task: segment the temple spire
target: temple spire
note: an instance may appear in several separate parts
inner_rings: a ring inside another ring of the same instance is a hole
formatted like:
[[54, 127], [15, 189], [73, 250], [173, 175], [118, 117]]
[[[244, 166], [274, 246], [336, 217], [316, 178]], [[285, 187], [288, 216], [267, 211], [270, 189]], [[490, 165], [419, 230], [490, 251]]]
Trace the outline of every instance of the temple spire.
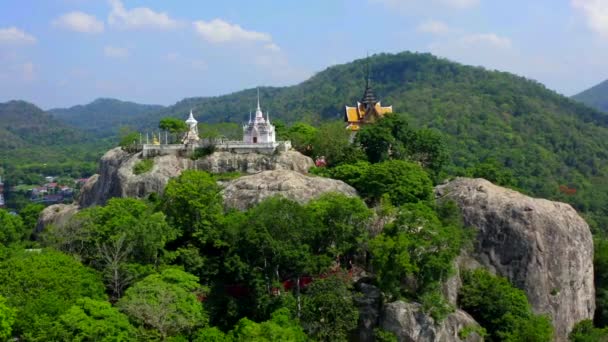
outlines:
[[269, 109], [267, 112], [267, 123], [270, 124], [270, 122]]
[[249, 123], [253, 122], [252, 121], [252, 113], [250, 109], [249, 116]]
[[257, 111], [261, 111], [260, 106], [260, 99], [259, 88], [257, 88]]

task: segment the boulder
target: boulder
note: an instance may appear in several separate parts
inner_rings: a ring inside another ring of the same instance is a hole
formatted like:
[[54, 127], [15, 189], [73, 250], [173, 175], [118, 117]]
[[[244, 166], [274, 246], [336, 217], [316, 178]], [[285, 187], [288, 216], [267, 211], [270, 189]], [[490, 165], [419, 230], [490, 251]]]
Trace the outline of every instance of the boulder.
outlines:
[[36, 228], [36, 233], [41, 233], [44, 229], [50, 225], [58, 226], [62, 226], [68, 223], [69, 220], [79, 211], [79, 207], [75, 204], [56, 204], [45, 208], [40, 214], [38, 220]]
[[497, 186], [483, 179], [459, 178], [436, 188], [436, 197], [454, 200], [458, 205], [462, 213], [465, 225], [475, 228], [478, 232], [474, 250], [471, 255], [482, 265], [495, 273], [508, 278], [516, 286], [524, 290], [535, 312], [550, 315], [555, 329], [555, 337], [557, 341], [565, 341], [574, 324], [585, 319], [592, 319], [595, 308], [595, 296], [593, 276], [593, 242], [591, 233], [587, 224], [569, 204], [528, 197], [515, 191]]
[[302, 203], [306, 203], [311, 200], [329, 192], [335, 192], [343, 194], [347, 196], [357, 196], [356, 189], [341, 181], [327, 178], [305, 175], [296, 171], [284, 170], [277, 170], [273, 171], [265, 171], [254, 175], [244, 176], [223, 184], [223, 192], [225, 207], [245, 210], [269, 197], [277, 195]]
[[152, 158], [154, 166], [151, 171], [137, 175], [133, 174], [133, 167], [144, 158], [141, 153], [129, 153], [118, 147], [107, 152], [100, 160], [99, 174], [91, 177], [81, 190], [77, 203], [83, 208], [95, 205], [104, 205], [111, 197], [130, 197], [143, 198], [152, 193], [162, 194], [166, 185], [171, 178], [179, 176], [183, 170], [190, 169], [204, 170], [213, 173], [237, 172], [250, 173], [256, 173], [266, 170], [292, 170], [298, 172], [307, 172], [310, 167], [314, 166], [312, 159], [296, 151], [287, 151], [271, 155], [255, 153], [249, 153], [243, 154], [227, 152], [216, 152], [204, 158], [194, 161], [189, 158], [174, 154], [157, 156]]
[[216, 152], [202, 159], [196, 161], [196, 168], [214, 173], [241, 172], [251, 174], [267, 170], [290, 170], [303, 173], [307, 173], [310, 168], [315, 165], [312, 159], [296, 151], [287, 151], [271, 155], [256, 153], [246, 153]]
[[483, 341], [482, 337], [474, 332], [474, 328], [479, 327], [479, 325], [472, 317], [462, 310], [457, 310], [449, 315], [440, 322], [436, 322], [433, 318], [426, 314], [422, 310], [422, 305], [417, 303], [407, 303], [403, 301], [397, 301], [385, 305], [383, 309], [381, 321], [381, 328], [396, 335], [399, 342], [454, 342], [463, 341], [472, 342]]

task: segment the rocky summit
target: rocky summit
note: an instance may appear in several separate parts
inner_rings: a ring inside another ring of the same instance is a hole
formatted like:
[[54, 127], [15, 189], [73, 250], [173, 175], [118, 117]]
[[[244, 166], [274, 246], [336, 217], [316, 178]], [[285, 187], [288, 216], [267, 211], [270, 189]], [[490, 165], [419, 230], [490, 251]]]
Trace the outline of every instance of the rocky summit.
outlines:
[[588, 225], [569, 204], [528, 197], [518, 192], [497, 186], [483, 179], [458, 178], [448, 183], [437, 187], [436, 194], [438, 198], [455, 200], [462, 213], [465, 225], [475, 228], [478, 232], [474, 251], [472, 257], [484, 267], [508, 279], [516, 286], [524, 290], [536, 313], [548, 314], [552, 319], [555, 330], [555, 340], [565, 342], [572, 327], [581, 320], [593, 318], [595, 307], [595, 294], [593, 278], [593, 239]]

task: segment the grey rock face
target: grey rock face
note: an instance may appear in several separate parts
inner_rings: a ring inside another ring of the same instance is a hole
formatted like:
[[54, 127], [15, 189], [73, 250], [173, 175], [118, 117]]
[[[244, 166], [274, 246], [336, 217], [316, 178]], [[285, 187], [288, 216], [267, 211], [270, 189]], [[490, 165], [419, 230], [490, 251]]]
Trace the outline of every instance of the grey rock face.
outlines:
[[188, 158], [172, 155], [157, 156], [152, 158], [154, 165], [151, 171], [138, 175], [133, 174], [133, 168], [142, 158], [141, 153], [133, 154], [128, 153], [119, 148], [114, 148], [106, 153], [100, 160], [99, 174], [92, 177], [83, 188], [77, 202], [82, 207], [88, 207], [94, 205], [104, 205], [111, 197], [145, 197], [154, 192], [162, 195], [166, 185], [171, 178], [179, 176], [185, 169], [198, 169], [214, 173], [235, 172], [255, 173], [267, 170], [293, 170], [299, 172], [305, 172], [314, 165], [313, 160], [295, 151], [289, 151], [273, 155], [267, 155], [254, 153], [244, 154], [239, 154], [227, 152], [217, 152], [203, 159], [194, 161]]
[[283, 170], [277, 170], [273, 171], [265, 171], [254, 175], [244, 176], [231, 181], [224, 184], [223, 196], [225, 205], [229, 208], [235, 208], [240, 210], [244, 210], [260, 202], [269, 197], [279, 195], [284, 197], [301, 203], [305, 203], [326, 193], [331, 192], [341, 193], [348, 196], [356, 196], [356, 190], [349, 185], [341, 181], [327, 178], [308, 176], [295, 171]]
[[358, 341], [363, 342], [375, 342], [374, 333], [374, 329], [378, 324], [382, 307], [382, 293], [378, 288], [372, 285], [364, 283], [360, 283], [355, 285], [361, 294], [361, 297], [355, 297], [355, 302], [359, 310], [359, 320], [357, 334]]
[[437, 186], [436, 196], [454, 200], [460, 208], [466, 225], [476, 228], [478, 232], [475, 250], [472, 256], [485, 267], [498, 274], [508, 278], [513, 284], [526, 292], [535, 312], [547, 314], [551, 316], [555, 330], [556, 341], [566, 341], [568, 334], [576, 322], [586, 319], [592, 319], [595, 307], [593, 276], [593, 241], [588, 225], [570, 205], [562, 203], [528, 197], [517, 192], [494, 185], [486, 180], [459, 178], [445, 185]]
[[50, 225], [59, 226], [63, 226], [78, 212], [79, 208], [76, 204], [56, 204], [48, 207], [43, 210], [39, 216], [36, 228], [36, 233], [42, 232], [45, 228]]
[[471, 328], [480, 326], [477, 322], [465, 312], [461, 310], [457, 310], [451, 314], [439, 323], [435, 322], [433, 318], [423, 312], [419, 303], [408, 303], [401, 301], [397, 301], [384, 306], [382, 315], [381, 326], [384, 330], [394, 333], [400, 342], [454, 342], [463, 341], [472, 342], [483, 341], [482, 337], [475, 333], [471, 333], [463, 339], [458, 336], [463, 328]]
[[133, 167], [142, 160], [140, 153], [130, 154], [118, 147], [107, 152], [100, 161], [99, 175], [91, 178], [83, 188], [77, 203], [82, 207], [88, 207], [94, 205], [104, 205], [111, 197], [133, 197], [142, 198], [154, 192], [162, 194], [170, 178], [177, 177], [184, 170], [190, 167], [191, 160], [170, 155], [160, 156], [153, 158], [153, 167], [151, 171], [138, 175], [133, 174]]
[[296, 151], [287, 151], [279, 154], [270, 155], [254, 153], [241, 154], [226, 152], [216, 152], [202, 159], [196, 161], [196, 168], [214, 173], [220, 173], [233, 172], [237, 171], [251, 174], [267, 170], [291, 170], [303, 173], [307, 173], [310, 168], [315, 165], [312, 159]]

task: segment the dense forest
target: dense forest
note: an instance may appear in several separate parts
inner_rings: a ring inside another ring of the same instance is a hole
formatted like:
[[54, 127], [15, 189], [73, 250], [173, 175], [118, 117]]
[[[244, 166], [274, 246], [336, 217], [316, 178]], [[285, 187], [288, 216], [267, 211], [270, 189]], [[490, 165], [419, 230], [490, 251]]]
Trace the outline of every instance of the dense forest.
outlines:
[[607, 80], [588, 89], [578, 94], [573, 96], [572, 98], [598, 110], [608, 113], [608, 80]]

